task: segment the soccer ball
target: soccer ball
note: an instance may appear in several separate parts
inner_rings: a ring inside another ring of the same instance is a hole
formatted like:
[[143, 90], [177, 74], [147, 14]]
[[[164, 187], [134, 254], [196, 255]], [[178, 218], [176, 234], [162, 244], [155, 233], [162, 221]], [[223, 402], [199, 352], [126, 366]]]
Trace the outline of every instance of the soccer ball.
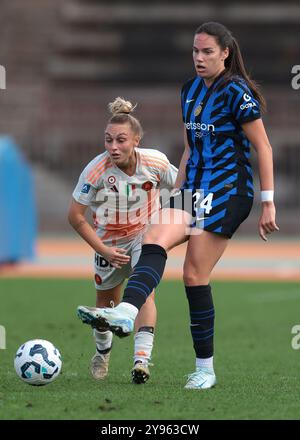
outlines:
[[60, 352], [52, 343], [46, 340], [38, 339], [34, 339], [26, 342], [19, 347], [15, 356], [14, 365], [17, 375], [25, 382], [31, 385], [40, 386], [45, 385], [55, 380], [58, 376], [61, 370], [61, 366], [62, 364]]

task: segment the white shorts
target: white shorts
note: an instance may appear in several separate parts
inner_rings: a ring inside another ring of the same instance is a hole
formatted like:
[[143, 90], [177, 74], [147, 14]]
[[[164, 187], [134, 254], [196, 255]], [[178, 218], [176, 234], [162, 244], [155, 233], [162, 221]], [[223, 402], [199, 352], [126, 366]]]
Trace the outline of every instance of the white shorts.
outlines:
[[[138, 261], [141, 252], [142, 240], [143, 234], [138, 234], [135, 238], [129, 241], [125, 241], [121, 243], [117, 243], [114, 247], [126, 249], [126, 255], [130, 255], [131, 259], [128, 263], [120, 268], [120, 269], [112, 267], [108, 261], [104, 257], [97, 253], [95, 253], [94, 265], [95, 277], [94, 275], [95, 285], [96, 290], [107, 290], [112, 288], [122, 283], [125, 279], [129, 277], [133, 267], [135, 266]], [[105, 242], [105, 244], [109, 246], [109, 243]]]

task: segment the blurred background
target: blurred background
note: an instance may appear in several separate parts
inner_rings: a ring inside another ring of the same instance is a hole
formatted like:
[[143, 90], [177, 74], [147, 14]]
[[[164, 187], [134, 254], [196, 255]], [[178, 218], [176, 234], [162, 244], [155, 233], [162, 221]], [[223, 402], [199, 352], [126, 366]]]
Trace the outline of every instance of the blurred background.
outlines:
[[[281, 230], [280, 236], [292, 241], [299, 240], [300, 164], [300, 91], [292, 88], [292, 67], [300, 63], [300, 5], [298, 1], [279, 2], [254, 0], [250, 2], [232, 1], [147, 1], [119, 0], [110, 1], [90, 0], [0, 0], [0, 64], [6, 68], [6, 90], [0, 90], [0, 134], [11, 136], [32, 168], [37, 206], [38, 233], [43, 236], [65, 234], [74, 235], [66, 219], [71, 193], [84, 166], [104, 149], [103, 134], [108, 116], [107, 103], [120, 95], [139, 104], [136, 113], [146, 131], [142, 146], [157, 148], [166, 153], [172, 162], [178, 166], [183, 149], [182, 124], [179, 99], [181, 84], [194, 75], [191, 49], [195, 29], [204, 21], [220, 21], [230, 29], [239, 42], [248, 72], [260, 84], [268, 104], [268, 112], [263, 118], [274, 152], [278, 220]], [[238, 233], [239, 237], [257, 236], [257, 226], [260, 204], [257, 198], [253, 211]], [[251, 161], [256, 168], [254, 150]], [[256, 189], [258, 194], [259, 188], [256, 176]]]

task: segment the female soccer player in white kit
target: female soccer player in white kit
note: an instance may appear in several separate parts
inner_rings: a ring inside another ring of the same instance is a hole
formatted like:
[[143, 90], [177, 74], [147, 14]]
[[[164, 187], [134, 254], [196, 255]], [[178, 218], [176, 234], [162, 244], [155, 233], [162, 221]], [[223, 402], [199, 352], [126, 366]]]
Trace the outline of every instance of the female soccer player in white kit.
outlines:
[[[69, 212], [69, 223], [95, 251], [95, 285], [97, 294], [96, 301], [96, 308], [110, 307], [120, 303], [122, 283], [130, 274], [140, 255], [142, 238], [151, 217], [158, 208], [159, 198], [158, 188], [173, 189], [178, 171], [159, 150], [138, 148], [143, 132], [140, 122], [130, 114], [135, 109], [130, 102], [118, 97], [114, 102], [109, 104], [109, 109], [112, 114], [105, 131], [105, 152], [93, 159], [84, 169], [75, 188]], [[145, 383], [150, 375], [148, 367], [153, 346], [154, 330], [156, 322], [156, 309], [154, 301], [154, 292], [152, 292], [138, 314], [135, 326], [134, 366], [132, 372], [133, 383]], [[96, 344], [96, 352], [91, 361], [91, 372], [94, 378], [102, 379], [107, 375], [113, 335], [111, 331], [99, 327], [94, 329]], [[85, 213], [88, 207], [92, 209], [95, 229], [85, 219]], [[91, 321], [81, 316], [83, 321], [94, 326]], [[87, 311], [94, 309], [86, 306]]]

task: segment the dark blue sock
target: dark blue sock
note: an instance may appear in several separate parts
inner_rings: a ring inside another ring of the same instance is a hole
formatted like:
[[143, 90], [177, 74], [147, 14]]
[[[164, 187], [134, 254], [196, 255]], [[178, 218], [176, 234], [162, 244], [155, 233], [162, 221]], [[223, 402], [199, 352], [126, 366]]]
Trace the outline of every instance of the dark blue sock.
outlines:
[[165, 249], [158, 245], [152, 244], [143, 244], [141, 254], [138, 262], [134, 268], [133, 272], [130, 276], [126, 287], [124, 293], [122, 301], [129, 303], [140, 309], [145, 302], [152, 291], [159, 283], [163, 274], [166, 262], [167, 256]]
[[202, 285], [198, 286], [185, 286], [187, 298], [188, 298], [190, 314], [190, 327], [193, 340], [194, 348], [197, 358], [208, 358], [213, 356], [214, 317], [214, 308], [210, 285]]

